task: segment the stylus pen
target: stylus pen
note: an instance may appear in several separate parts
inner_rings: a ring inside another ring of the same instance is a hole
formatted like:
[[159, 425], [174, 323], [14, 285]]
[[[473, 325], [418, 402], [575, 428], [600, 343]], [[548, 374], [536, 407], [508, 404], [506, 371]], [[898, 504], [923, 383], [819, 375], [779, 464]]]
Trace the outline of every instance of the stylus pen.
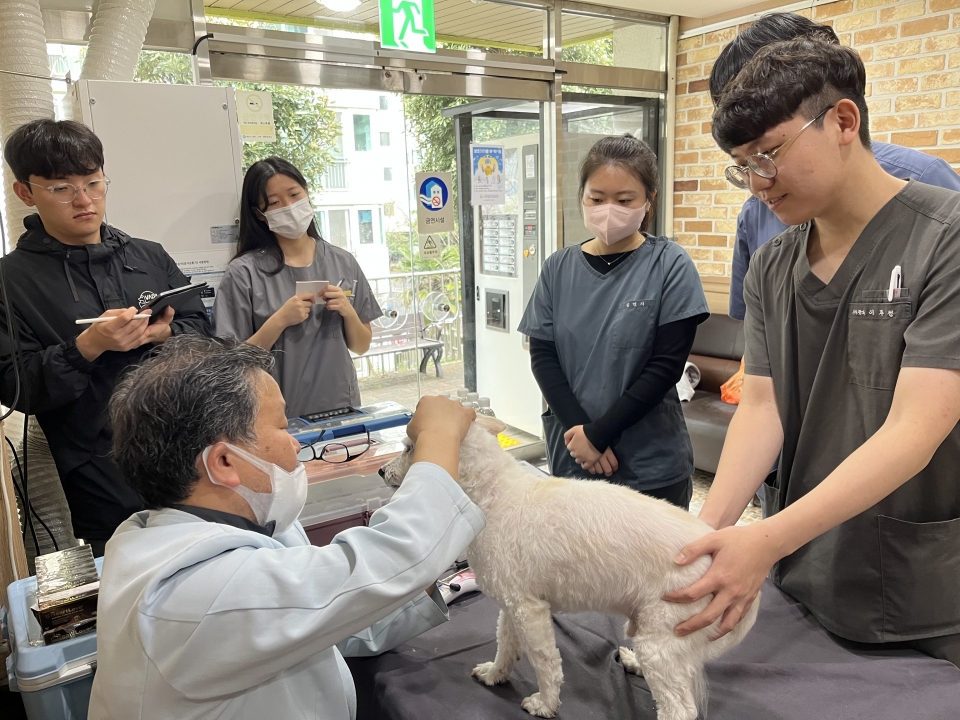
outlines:
[[[78, 325], [88, 325], [108, 322], [114, 319], [114, 317], [97, 317], [99, 318], [81, 319], [74, 321]], [[149, 314], [137, 314], [130, 319], [147, 319], [153, 316]]]

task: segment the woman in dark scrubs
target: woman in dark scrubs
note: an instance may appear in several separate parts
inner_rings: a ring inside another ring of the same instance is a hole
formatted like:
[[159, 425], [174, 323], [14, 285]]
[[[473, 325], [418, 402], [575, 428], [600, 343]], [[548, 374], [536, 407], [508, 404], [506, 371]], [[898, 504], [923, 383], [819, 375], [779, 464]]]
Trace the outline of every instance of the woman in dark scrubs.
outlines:
[[649, 235], [659, 181], [657, 158], [648, 145], [630, 135], [604, 138], [595, 144], [581, 163], [579, 192], [585, 224], [597, 236], [581, 245], [561, 250], [548, 257], [518, 330], [530, 338], [532, 370], [550, 410], [543, 417], [551, 473], [572, 478], [600, 476], [687, 508], [692, 494], [693, 453], [676, 390], [698, 326], [710, 314], [695, 266], [684, 250], [664, 237]]

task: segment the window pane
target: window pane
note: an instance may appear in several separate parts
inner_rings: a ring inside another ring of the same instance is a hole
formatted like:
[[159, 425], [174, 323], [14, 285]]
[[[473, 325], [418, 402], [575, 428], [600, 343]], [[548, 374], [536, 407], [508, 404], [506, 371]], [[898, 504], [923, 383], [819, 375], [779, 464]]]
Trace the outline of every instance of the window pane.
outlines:
[[666, 69], [667, 26], [640, 24], [613, 18], [599, 18], [565, 11], [562, 15], [563, 61], [599, 65], [662, 71]]
[[380, 146], [385, 147], [390, 146], [390, 136], [389, 132], [380, 132]]
[[358, 210], [359, 243], [364, 244], [372, 244], [374, 240], [372, 214], [372, 210]]
[[329, 210], [329, 235], [328, 240], [339, 247], [347, 249], [349, 246], [349, 238], [347, 210]]
[[383, 175], [385, 183], [386, 182], [388, 182], [392, 181], [392, 169], [390, 168], [384, 168]]
[[356, 151], [367, 151], [371, 150], [371, 140], [370, 117], [367, 115], [353, 115], [355, 147]]
[[325, 238], [329, 237], [326, 221], [326, 212], [322, 210], [317, 210], [315, 214], [316, 221], [321, 237]]
[[337, 130], [337, 133], [332, 150], [333, 155], [338, 158], [343, 157], [343, 147], [342, 124], [342, 113], [336, 111], [335, 116], [335, 122]]
[[388, 100], [387, 96], [379, 96], [379, 106], [381, 110], [388, 110]]

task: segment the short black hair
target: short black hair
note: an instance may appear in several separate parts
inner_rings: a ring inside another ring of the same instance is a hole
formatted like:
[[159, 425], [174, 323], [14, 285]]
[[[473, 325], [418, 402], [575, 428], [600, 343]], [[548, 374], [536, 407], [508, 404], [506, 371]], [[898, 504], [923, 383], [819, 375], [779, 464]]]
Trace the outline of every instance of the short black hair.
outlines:
[[659, 185], [658, 157], [646, 142], [629, 133], [618, 136], [608, 136], [597, 141], [591, 148], [581, 162], [579, 168], [579, 200], [582, 205], [586, 184], [590, 177], [600, 168], [611, 165], [622, 168], [633, 175], [644, 187], [650, 208], [644, 217], [639, 230], [646, 233], [655, 218], [656, 208], [655, 199]]
[[146, 508], [159, 509], [188, 499], [198, 481], [196, 461], [205, 448], [217, 442], [252, 443], [256, 440], [255, 426], [260, 404], [259, 370], [270, 372], [274, 362], [270, 351], [231, 338], [210, 338], [194, 334], [183, 334], [168, 339], [157, 352], [125, 376], [111, 399], [110, 412], [113, 431], [113, 453], [126, 481], [138, 495]]
[[[859, 136], [863, 147], [870, 149], [868, 111], [864, 94], [866, 83], [865, 67], [857, 52], [842, 45], [807, 39], [770, 44], [755, 55], [725, 89], [713, 115], [712, 134], [718, 145], [728, 154], [733, 148], [755, 141], [772, 128], [798, 115], [809, 120], [843, 99], [849, 99], [857, 105], [861, 117]], [[814, 126], [820, 128], [823, 122], [822, 117]]]
[[716, 60], [711, 71], [709, 81], [709, 90], [714, 105], [718, 104], [724, 88], [761, 49], [773, 43], [803, 38], [813, 39], [828, 43], [839, 44], [839, 39], [831, 26], [819, 24], [803, 16], [793, 13], [771, 13], [764, 16], [737, 35], [722, 51]]
[[104, 167], [103, 146], [98, 137], [85, 125], [72, 121], [55, 121], [47, 118], [30, 122], [16, 129], [4, 142], [4, 158], [11, 168], [16, 179], [23, 183], [28, 182], [31, 175], [53, 179], [74, 175], [83, 176], [94, 174]]

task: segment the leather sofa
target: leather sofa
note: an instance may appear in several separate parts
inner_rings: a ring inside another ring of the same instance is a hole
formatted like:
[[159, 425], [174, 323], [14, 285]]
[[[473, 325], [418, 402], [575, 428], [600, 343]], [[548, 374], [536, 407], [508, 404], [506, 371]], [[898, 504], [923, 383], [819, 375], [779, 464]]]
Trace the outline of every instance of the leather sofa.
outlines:
[[730, 378], [739, 368], [744, 349], [742, 322], [725, 315], [715, 313], [699, 326], [689, 359], [700, 370], [701, 376], [694, 398], [688, 402], [681, 403], [686, 423], [693, 447], [695, 468], [711, 473], [716, 472], [727, 429], [737, 406], [722, 402], [720, 398], [720, 386]]

